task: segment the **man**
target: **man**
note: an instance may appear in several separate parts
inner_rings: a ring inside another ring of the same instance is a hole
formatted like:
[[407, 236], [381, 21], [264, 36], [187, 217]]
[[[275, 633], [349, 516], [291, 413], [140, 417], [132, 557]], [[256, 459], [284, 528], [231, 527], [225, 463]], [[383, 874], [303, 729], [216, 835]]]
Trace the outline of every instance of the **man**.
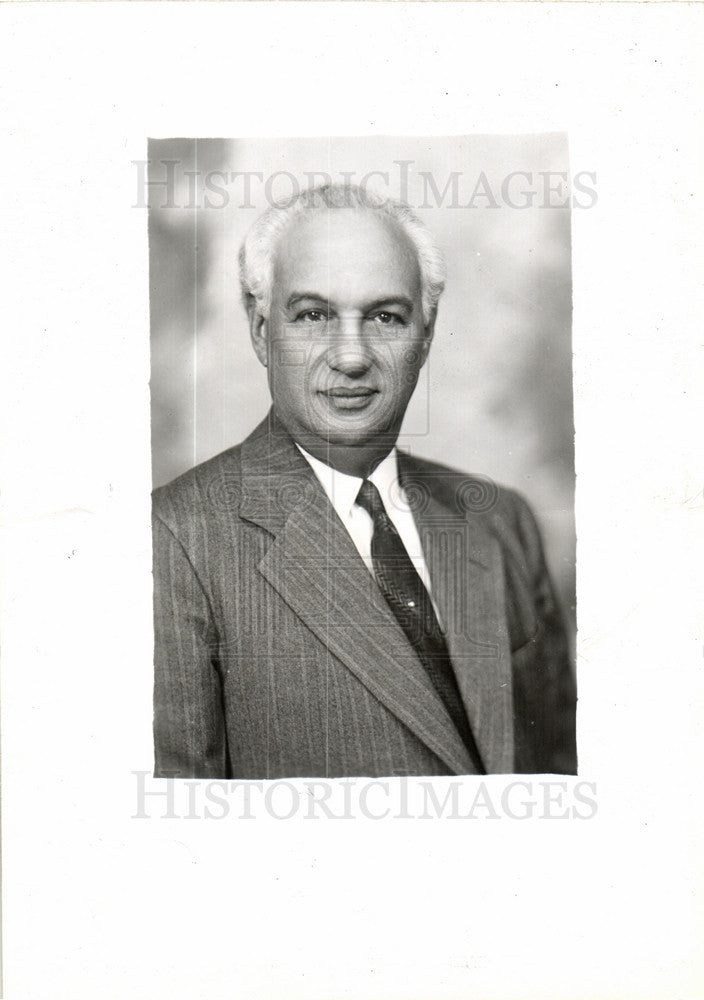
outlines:
[[431, 344], [443, 277], [442, 259], [429, 233], [407, 206], [351, 186], [328, 186], [304, 192], [284, 208], [270, 208], [254, 226], [241, 249], [241, 280], [254, 351], [268, 372], [273, 409], [247, 440], [154, 492], [156, 674], [155, 678], [156, 776], [259, 778], [314, 776], [440, 775], [521, 772], [575, 773], [574, 684], [566, 643], [534, 520], [524, 501], [510, 491], [395, 450], [402, 420]]

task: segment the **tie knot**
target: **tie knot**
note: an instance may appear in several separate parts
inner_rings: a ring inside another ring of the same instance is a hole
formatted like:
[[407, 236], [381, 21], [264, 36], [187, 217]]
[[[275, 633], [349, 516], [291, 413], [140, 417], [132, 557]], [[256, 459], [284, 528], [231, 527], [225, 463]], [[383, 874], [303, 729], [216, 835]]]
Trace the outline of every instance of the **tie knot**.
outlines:
[[376, 486], [371, 481], [364, 479], [361, 485], [355, 502], [364, 509], [374, 520], [380, 514], [385, 514], [385, 510], [382, 499]]

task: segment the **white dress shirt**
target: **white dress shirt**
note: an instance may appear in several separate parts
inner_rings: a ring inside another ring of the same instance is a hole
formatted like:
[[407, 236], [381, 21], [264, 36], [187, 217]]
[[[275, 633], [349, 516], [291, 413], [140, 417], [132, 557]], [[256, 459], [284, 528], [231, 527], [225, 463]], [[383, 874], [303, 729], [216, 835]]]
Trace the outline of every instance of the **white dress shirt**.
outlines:
[[[373, 521], [368, 512], [355, 503], [362, 482], [361, 478], [342, 473], [307, 453], [301, 446], [296, 446], [308, 462], [328, 497], [369, 571], [374, 576], [371, 548]], [[432, 600], [430, 579], [414, 517], [398, 478], [397, 454], [395, 446], [369, 476], [369, 480], [377, 487], [387, 514], [393, 523], [412, 562]]]

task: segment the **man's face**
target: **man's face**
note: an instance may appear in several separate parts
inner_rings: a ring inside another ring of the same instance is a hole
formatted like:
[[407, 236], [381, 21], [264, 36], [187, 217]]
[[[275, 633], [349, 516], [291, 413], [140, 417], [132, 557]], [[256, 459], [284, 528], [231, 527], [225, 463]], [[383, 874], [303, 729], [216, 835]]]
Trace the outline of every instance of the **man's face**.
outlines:
[[271, 311], [266, 319], [251, 310], [250, 321], [253, 342], [259, 359], [268, 366], [270, 388], [276, 413], [287, 430], [299, 443], [362, 446], [383, 438], [392, 447], [432, 339], [433, 323], [423, 324], [420, 272], [414, 247], [397, 224], [369, 211], [318, 210], [293, 223], [283, 236], [275, 258]]

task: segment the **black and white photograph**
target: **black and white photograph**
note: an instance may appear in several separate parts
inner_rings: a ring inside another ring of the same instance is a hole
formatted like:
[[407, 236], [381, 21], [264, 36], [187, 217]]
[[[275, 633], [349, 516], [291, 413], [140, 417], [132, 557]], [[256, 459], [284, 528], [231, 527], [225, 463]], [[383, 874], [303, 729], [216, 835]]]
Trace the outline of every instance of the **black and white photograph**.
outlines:
[[[574, 463], [571, 376], [570, 215], [573, 203], [588, 208], [597, 197], [592, 176], [570, 177], [567, 136], [152, 141], [137, 182], [149, 195], [152, 346], [152, 438], [154, 474], [155, 734], [157, 777], [257, 778], [510, 773], [576, 773], [574, 642]], [[558, 592], [548, 570], [540, 526], [524, 492], [530, 494], [548, 533]]]
[[700, 3], [299, 0], [6, 0], [0, 3], [2, 363], [0, 367], [0, 997], [25, 1000], [704, 1000], [703, 802], [697, 788], [704, 745], [701, 320], [704, 310], [704, 12]]

